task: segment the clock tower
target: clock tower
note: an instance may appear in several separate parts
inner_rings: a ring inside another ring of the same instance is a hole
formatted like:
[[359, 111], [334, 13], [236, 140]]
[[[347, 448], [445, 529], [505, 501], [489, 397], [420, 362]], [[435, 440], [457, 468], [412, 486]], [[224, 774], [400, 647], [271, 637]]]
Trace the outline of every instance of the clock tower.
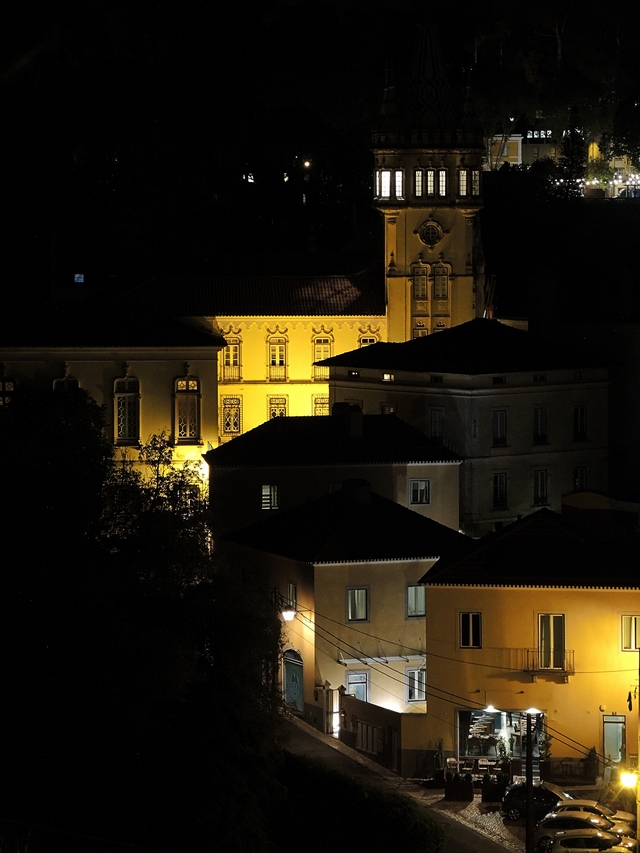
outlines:
[[484, 315], [484, 269], [477, 216], [482, 204], [482, 160], [484, 148], [482, 131], [473, 117], [468, 99], [455, 100], [448, 83], [435, 30], [426, 26], [421, 32], [408, 79], [402, 88], [385, 87], [380, 129], [373, 134], [374, 166], [374, 204], [384, 218], [388, 341], [402, 341], [448, 328]]

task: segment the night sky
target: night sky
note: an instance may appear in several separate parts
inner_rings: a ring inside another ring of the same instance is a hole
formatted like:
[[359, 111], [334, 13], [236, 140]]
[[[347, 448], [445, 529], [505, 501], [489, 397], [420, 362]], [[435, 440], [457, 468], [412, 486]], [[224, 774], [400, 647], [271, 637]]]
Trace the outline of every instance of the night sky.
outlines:
[[[415, 29], [432, 7], [416, 0], [273, 0], [236, 3], [96, 0], [9, 4], [2, 36], [2, 109], [4, 120], [1, 205], [3, 225], [2, 282], [14, 294], [47, 290], [50, 281], [66, 284], [79, 272], [88, 280], [120, 288], [160, 273], [209, 273], [222, 270], [250, 264], [264, 271], [355, 271], [380, 259], [380, 225], [370, 208], [372, 159], [369, 146], [386, 74], [400, 80], [411, 51]], [[471, 4], [458, 0], [438, 11], [440, 36], [454, 83], [471, 82], [480, 119], [491, 127], [513, 112], [522, 127], [531, 126], [537, 110], [562, 125], [569, 105], [579, 101], [586, 122], [597, 132], [623, 99], [635, 96], [637, 66], [630, 1], [616, 6], [615, 17], [594, 4], [563, 2], [532, 10], [529, 4]]]

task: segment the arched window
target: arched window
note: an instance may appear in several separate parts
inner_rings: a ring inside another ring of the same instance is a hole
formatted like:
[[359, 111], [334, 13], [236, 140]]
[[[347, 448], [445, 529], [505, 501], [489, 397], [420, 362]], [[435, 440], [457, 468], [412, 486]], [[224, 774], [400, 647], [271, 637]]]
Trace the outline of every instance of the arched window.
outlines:
[[66, 392], [78, 390], [80, 386], [78, 380], [69, 373], [68, 365], [65, 362], [64, 369], [64, 376], [53, 381], [53, 390], [57, 392], [59, 391]]
[[269, 381], [286, 381], [286, 368], [287, 348], [286, 339], [283, 337], [271, 337], [268, 343], [268, 359]]
[[116, 444], [123, 445], [137, 444], [140, 439], [140, 384], [138, 379], [129, 375], [127, 370], [124, 377], [115, 380], [114, 385], [114, 437]]
[[188, 374], [175, 380], [175, 443], [180, 444], [202, 444], [200, 422], [201, 400], [200, 383], [198, 378]]
[[[313, 345], [313, 359], [314, 363], [328, 358], [331, 357], [332, 342], [330, 337], [326, 336], [319, 336], [314, 338]], [[319, 366], [314, 364], [314, 379], [319, 380], [328, 380], [329, 376], [329, 368], [325, 366]]]
[[239, 338], [226, 338], [227, 345], [222, 352], [222, 364], [221, 379], [224, 381], [240, 381], [241, 377], [241, 342]]

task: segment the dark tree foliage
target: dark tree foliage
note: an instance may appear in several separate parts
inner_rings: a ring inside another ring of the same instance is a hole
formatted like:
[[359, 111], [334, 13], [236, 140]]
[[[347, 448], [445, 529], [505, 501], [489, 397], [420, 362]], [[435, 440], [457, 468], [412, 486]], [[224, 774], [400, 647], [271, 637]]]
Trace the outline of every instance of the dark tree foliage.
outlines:
[[[279, 701], [270, 675], [279, 651], [279, 623], [260, 580], [211, 560], [201, 502], [191, 489], [190, 475], [159, 466], [147, 483], [132, 475], [123, 480], [123, 494], [117, 495], [118, 470], [103, 434], [100, 407], [81, 393], [49, 394], [27, 395], [0, 410], [0, 436], [3, 448], [2, 506], [5, 540], [0, 588], [0, 669], [3, 687], [3, 724], [0, 734], [0, 829], [6, 849], [29, 852], [147, 850], [172, 851], [269, 850], [267, 817], [273, 785], [274, 735]], [[154, 451], [158, 461], [164, 446], [161, 440]]]

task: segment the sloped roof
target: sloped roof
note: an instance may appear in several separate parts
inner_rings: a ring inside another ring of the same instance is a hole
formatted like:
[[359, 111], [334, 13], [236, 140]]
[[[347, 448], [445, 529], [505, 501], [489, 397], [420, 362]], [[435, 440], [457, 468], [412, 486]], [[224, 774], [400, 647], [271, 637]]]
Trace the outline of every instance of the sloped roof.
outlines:
[[[386, 464], [415, 462], [454, 463], [460, 461], [460, 457], [435, 440], [427, 437], [394, 415], [362, 415], [359, 411], [351, 411], [342, 416], [305, 416], [274, 418], [235, 438], [231, 441], [207, 452], [206, 459], [214, 467], [276, 466], [309, 466], [333, 464]], [[362, 419], [362, 438], [350, 438], [350, 416]]]
[[640, 589], [640, 542], [632, 540], [596, 539], [564, 520], [562, 516], [544, 508], [480, 539], [463, 556], [444, 559], [426, 573], [420, 582], [434, 586], [496, 586], [578, 588], [617, 588]]
[[160, 309], [176, 316], [383, 316], [385, 312], [384, 279], [382, 275], [369, 270], [352, 275], [318, 276], [265, 276], [157, 277], [130, 292], [133, 299], [151, 299]]
[[581, 367], [594, 362], [588, 353], [565, 347], [561, 342], [552, 345], [549, 341], [542, 342], [528, 332], [511, 327], [491, 319], [475, 319], [440, 332], [401, 343], [379, 343], [331, 357], [317, 363], [326, 366], [343, 366], [401, 370], [409, 372], [433, 372], [471, 375]]
[[267, 519], [229, 534], [222, 538], [235, 544], [265, 552], [312, 563], [351, 562], [437, 558], [446, 553], [457, 553], [469, 544], [468, 538], [458, 532], [405, 508], [390, 500], [371, 492], [365, 481], [350, 481], [340, 490], [311, 501], [288, 511], [270, 513]]
[[62, 348], [121, 347], [125, 348], [148, 347], [223, 347], [225, 340], [218, 334], [194, 327], [157, 311], [153, 308], [123, 300], [115, 304], [102, 299], [98, 301], [25, 305], [16, 305], [3, 311], [0, 316], [0, 347], [24, 348]]

